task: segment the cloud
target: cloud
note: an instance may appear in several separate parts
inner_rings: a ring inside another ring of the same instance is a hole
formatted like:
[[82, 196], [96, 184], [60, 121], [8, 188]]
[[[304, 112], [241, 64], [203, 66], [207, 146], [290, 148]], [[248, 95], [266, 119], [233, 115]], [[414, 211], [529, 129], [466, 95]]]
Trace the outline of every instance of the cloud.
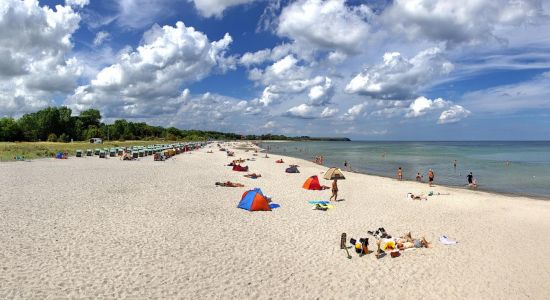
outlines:
[[388, 52], [383, 55], [383, 63], [366, 69], [354, 77], [348, 84], [345, 89], [346, 92], [370, 96], [377, 99], [407, 99], [413, 97], [422, 89], [430, 85], [433, 80], [450, 73], [453, 69], [453, 64], [445, 58], [439, 48], [431, 48], [421, 52], [411, 59], [407, 59], [397, 52]]
[[79, 28], [80, 16], [71, 7], [58, 5], [53, 9], [45, 6], [41, 7], [37, 1], [4, 0], [0, 6], [0, 54], [2, 58], [0, 62], [0, 115], [17, 115], [36, 110], [51, 104], [55, 94], [70, 91], [76, 86], [76, 81], [82, 72], [77, 59], [68, 57], [73, 46], [71, 40], [73, 33]]
[[189, 2], [193, 2], [198, 11], [202, 16], [206, 17], [210, 17], [214, 16], [217, 17], [221, 17], [224, 11], [228, 8], [233, 6], [240, 5], [253, 2], [259, 0], [188, 0]]
[[449, 109], [442, 112], [438, 120], [438, 124], [443, 124], [454, 123], [459, 121], [467, 117], [472, 113], [463, 107], [458, 105], [452, 105]]
[[277, 123], [273, 121], [270, 121], [266, 123], [262, 126], [262, 128], [269, 129], [275, 128], [277, 125]]
[[244, 100], [211, 93], [206, 93], [199, 95], [191, 95], [189, 91], [185, 90], [176, 102], [178, 102], [178, 108], [175, 109], [176, 113], [169, 116], [163, 117], [161, 123], [166, 123], [166, 119], [170, 120], [168, 124], [182, 128], [197, 128], [209, 130], [218, 130], [223, 127], [226, 130], [240, 131], [249, 126], [256, 128], [260, 125], [251, 123], [262, 119], [260, 118], [248, 118], [242, 116], [249, 114], [258, 114], [249, 110], [249, 103]]
[[[158, 0], [154, 1], [146, 0], [117, 0], [118, 8], [118, 12], [116, 16], [112, 17], [110, 16], [106, 18], [100, 15], [101, 20], [100, 24], [112, 21], [115, 17], [117, 25], [132, 29], [140, 29], [148, 27], [168, 17], [173, 16], [176, 12], [173, 8], [174, 4], [178, 2], [183, 2], [183, 0]], [[91, 20], [93, 24], [98, 21]]]
[[531, 110], [539, 111], [550, 109], [550, 72], [545, 72], [530, 80], [525, 81], [512, 84], [498, 86], [466, 93], [462, 96], [461, 103], [470, 106], [475, 113], [495, 114], [506, 114]]
[[440, 108], [440, 109], [446, 107], [448, 104], [448, 102], [440, 98], [433, 100], [428, 99], [422, 96], [416, 99], [411, 103], [409, 107], [409, 112], [405, 116], [408, 118], [414, 118], [419, 117], [425, 115], [428, 111]]
[[321, 117], [324, 118], [330, 118], [336, 115], [339, 111], [339, 109], [337, 108], [325, 107], [321, 113]]
[[285, 115], [289, 117], [299, 118], [304, 119], [312, 119], [316, 117], [314, 115], [315, 111], [313, 107], [306, 104], [301, 104], [301, 105], [293, 107], [288, 110]]
[[93, 45], [97, 47], [104, 43], [104, 42], [110, 38], [110, 34], [108, 32], [104, 31], [99, 31], [96, 35], [96, 36], [93, 42]]
[[364, 21], [373, 14], [366, 5], [354, 6], [347, 6], [344, 0], [300, 0], [292, 3], [283, 9], [279, 18], [276, 33], [280, 36], [289, 38], [297, 43], [307, 47], [312, 47], [316, 49], [331, 50], [337, 50], [344, 53], [358, 53], [369, 32], [369, 28], [368, 23]]
[[314, 86], [310, 89], [308, 94], [309, 100], [308, 104], [315, 106], [323, 106], [330, 103], [331, 98], [334, 94], [334, 86], [331, 79], [325, 76], [324, 80], [324, 84], [319, 84]]
[[365, 111], [367, 106], [367, 103], [361, 103], [353, 106], [347, 110], [343, 117], [344, 120], [352, 121], [356, 119], [357, 117], [366, 115]]
[[89, 4], [89, 0], [65, 0], [66, 7], [67, 6], [71, 6], [83, 8], [85, 6]]
[[143, 44], [134, 51], [129, 50], [120, 54], [116, 63], [102, 69], [88, 85], [80, 86], [67, 101], [76, 111], [91, 107], [101, 108], [106, 116], [128, 117], [145, 116], [152, 116], [165, 113], [178, 108], [182, 101], [179, 91], [182, 85], [200, 80], [209, 75], [214, 69], [223, 67], [225, 56], [225, 52], [233, 38], [226, 34], [222, 40], [210, 42], [205, 34], [196, 30], [192, 27], [186, 27], [183, 22], [177, 22], [175, 26], [153, 26], [143, 37]]
[[410, 104], [408, 112], [405, 115], [406, 118], [416, 118], [424, 116], [428, 113], [439, 110], [443, 110], [440, 115], [437, 123], [441, 124], [452, 123], [457, 122], [469, 116], [471, 112], [463, 107], [462, 106], [453, 104], [453, 102], [444, 100], [440, 98], [433, 100], [428, 99], [422, 96], [417, 98]]
[[445, 43], [450, 46], [456, 46], [460, 44], [479, 44], [485, 41], [494, 40], [503, 40], [495, 35], [495, 30], [503, 26], [516, 26], [535, 21], [543, 12], [540, 0], [491, 0], [459, 1], [447, 0], [443, 1], [423, 0], [395, 0], [392, 5], [385, 9], [380, 19], [381, 23], [390, 28], [394, 32], [405, 35], [411, 40], [422, 38], [433, 41]]

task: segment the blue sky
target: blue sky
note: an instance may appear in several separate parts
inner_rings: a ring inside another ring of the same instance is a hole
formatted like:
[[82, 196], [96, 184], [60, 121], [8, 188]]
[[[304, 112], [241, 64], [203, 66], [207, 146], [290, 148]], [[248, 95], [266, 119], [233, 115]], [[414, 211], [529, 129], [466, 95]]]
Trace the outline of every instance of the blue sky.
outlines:
[[345, 136], [360, 140], [521, 140], [550, 139], [550, 3], [539, 0], [489, 0], [467, 1], [439, 0], [350, 1], [340, 0], [162, 0], [156, 1], [134, 0], [105, 1], [85, 0], [6, 0], [0, 3], [0, 74], [0, 116], [18, 116], [51, 105], [67, 105], [76, 113], [89, 108], [100, 109], [107, 124], [118, 118], [165, 126], [250, 133], [273, 133], [290, 135]]

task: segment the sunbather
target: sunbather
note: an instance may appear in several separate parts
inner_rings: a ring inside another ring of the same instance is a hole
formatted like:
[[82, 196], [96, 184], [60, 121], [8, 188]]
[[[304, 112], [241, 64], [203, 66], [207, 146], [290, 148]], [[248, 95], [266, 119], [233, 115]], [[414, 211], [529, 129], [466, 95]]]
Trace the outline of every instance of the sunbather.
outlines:
[[414, 239], [413, 240], [412, 236], [410, 231], [409, 233], [397, 239], [396, 244], [398, 249], [400, 250], [404, 250], [410, 248], [431, 248], [432, 244], [425, 239], [425, 237]]
[[245, 177], [255, 179], [261, 177], [261, 174], [251, 173], [252, 174], [247, 174], [243, 176]]
[[413, 200], [427, 200], [427, 196], [426, 196], [423, 194], [416, 195], [411, 193], [408, 193], [407, 196], [407, 198], [409, 198]]
[[215, 184], [216, 186], [231, 187], [244, 187], [244, 185], [239, 183], [234, 183], [230, 181], [226, 181], [228, 182], [216, 182]]

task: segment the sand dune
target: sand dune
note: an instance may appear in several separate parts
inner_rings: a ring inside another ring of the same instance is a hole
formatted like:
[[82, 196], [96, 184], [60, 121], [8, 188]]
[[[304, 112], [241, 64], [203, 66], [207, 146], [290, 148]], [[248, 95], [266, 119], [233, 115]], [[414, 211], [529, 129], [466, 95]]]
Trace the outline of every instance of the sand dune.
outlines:
[[[347, 179], [340, 182], [340, 201], [328, 212], [312, 210], [307, 200], [328, 200], [331, 191], [307, 191], [300, 187], [308, 176], [321, 174], [327, 168], [305, 161], [283, 156], [285, 164], [273, 163], [282, 156], [261, 157], [246, 163], [252, 172], [263, 174], [260, 179], [249, 179], [225, 166], [231, 160], [222, 152], [206, 153], [207, 148], [163, 162], [154, 162], [151, 157], [125, 163], [117, 159], [77, 158], [0, 164], [0, 298], [203, 298], [273, 298], [277, 299], [409, 298], [449, 299], [466, 298], [513, 298], [548, 299], [550, 276], [550, 203], [539, 200], [443, 187], [429, 188], [424, 184], [345, 172]], [[414, 236], [424, 236], [433, 243], [434, 248], [406, 251], [398, 258], [385, 257], [377, 260], [373, 254], [359, 258], [354, 252], [350, 261], [338, 246], [342, 231], [353, 237], [367, 237], [367, 230], [383, 227], [390, 233], [398, 235], [411, 231]], [[250, 212], [236, 208], [243, 191], [258, 186], [281, 207], [271, 212]], [[429, 197], [427, 201], [405, 200], [407, 192], [420, 193], [430, 191], [450, 194]], [[245, 188], [215, 187], [214, 182], [227, 180], [243, 183]], [[460, 241], [456, 246], [444, 246], [436, 241], [443, 234]], [[289, 162], [300, 165], [300, 174], [283, 173]], [[236, 151], [236, 158], [252, 158], [252, 152]]]

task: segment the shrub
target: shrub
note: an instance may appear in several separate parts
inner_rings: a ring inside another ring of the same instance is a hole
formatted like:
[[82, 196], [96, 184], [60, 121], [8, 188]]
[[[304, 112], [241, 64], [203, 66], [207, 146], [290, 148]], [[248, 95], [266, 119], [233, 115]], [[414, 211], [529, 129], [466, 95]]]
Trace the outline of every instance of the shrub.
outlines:
[[56, 134], [52, 133], [48, 135], [47, 141], [50, 142], [57, 142], [58, 140], [58, 138]]

